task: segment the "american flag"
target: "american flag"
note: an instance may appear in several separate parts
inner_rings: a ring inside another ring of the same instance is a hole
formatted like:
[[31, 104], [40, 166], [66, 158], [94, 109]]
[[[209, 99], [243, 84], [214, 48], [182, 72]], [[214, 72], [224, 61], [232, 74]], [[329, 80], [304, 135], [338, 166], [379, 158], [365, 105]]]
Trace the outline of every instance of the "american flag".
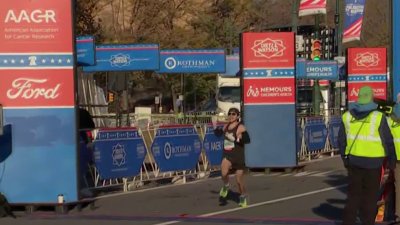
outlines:
[[321, 14], [326, 14], [326, 0], [301, 0], [299, 8], [299, 16], [303, 16]]

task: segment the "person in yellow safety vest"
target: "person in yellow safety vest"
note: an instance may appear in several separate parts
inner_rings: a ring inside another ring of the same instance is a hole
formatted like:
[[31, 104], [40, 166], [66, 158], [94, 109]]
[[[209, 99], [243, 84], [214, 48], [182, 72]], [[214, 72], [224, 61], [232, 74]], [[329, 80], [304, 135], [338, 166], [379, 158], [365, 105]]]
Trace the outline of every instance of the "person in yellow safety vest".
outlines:
[[389, 126], [394, 139], [394, 143], [396, 152], [397, 160], [396, 167], [394, 171], [395, 183], [395, 217], [394, 222], [400, 222], [400, 105], [399, 100], [394, 107], [390, 116], [388, 119], [388, 124]]
[[377, 203], [381, 177], [381, 168], [386, 157], [389, 168], [394, 169], [396, 164], [396, 158], [393, 137], [391, 133], [384, 113], [377, 110], [378, 106], [373, 100], [373, 89], [367, 85], [360, 88], [357, 102], [349, 104], [349, 110], [342, 115], [342, 122], [339, 131], [338, 138], [339, 150], [343, 160], [344, 164], [348, 171], [348, 178], [349, 182], [346, 203], [343, 215], [343, 225], [355, 225], [358, 212], [362, 225], [371, 225], [375, 224], [375, 218], [377, 210]]

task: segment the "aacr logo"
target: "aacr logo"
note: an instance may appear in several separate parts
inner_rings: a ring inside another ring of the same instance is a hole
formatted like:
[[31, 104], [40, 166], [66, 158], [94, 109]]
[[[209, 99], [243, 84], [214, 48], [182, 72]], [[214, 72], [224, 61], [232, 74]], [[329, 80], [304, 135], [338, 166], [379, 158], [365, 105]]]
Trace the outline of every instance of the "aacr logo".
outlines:
[[41, 9], [30, 11], [32, 12], [25, 10], [18, 11], [10, 10], [8, 11], [4, 21], [6, 23], [12, 23], [10, 22], [19, 23], [23, 22], [32, 23], [56, 23], [56, 19], [55, 18], [56, 14], [54, 10], [39, 10]]

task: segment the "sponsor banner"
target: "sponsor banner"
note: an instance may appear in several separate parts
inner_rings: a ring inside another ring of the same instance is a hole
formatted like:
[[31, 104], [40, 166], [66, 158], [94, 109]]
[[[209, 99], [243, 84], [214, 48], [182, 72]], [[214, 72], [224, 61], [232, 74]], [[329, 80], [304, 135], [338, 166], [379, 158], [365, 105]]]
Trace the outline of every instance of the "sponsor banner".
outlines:
[[181, 126], [162, 126], [156, 131], [156, 135], [151, 147], [151, 150], [158, 167], [159, 167], [161, 172], [174, 171], [194, 169], [198, 161], [201, 151], [201, 143], [198, 135], [196, 129], [192, 126], [186, 125]]
[[357, 102], [358, 95], [359, 91], [360, 88], [367, 85], [371, 87], [373, 89], [374, 93], [374, 97], [379, 99], [386, 100], [387, 96], [387, 83], [385, 82], [350, 82], [349, 80], [348, 85], [348, 101], [351, 102]]
[[386, 52], [386, 48], [349, 48], [348, 51], [348, 101], [353, 102], [357, 101], [358, 92], [360, 87], [367, 85], [372, 87], [374, 90], [375, 97], [381, 99], [386, 100], [387, 94], [386, 92], [387, 88], [387, 71]]
[[372, 74], [375, 75], [377, 74], [386, 75], [387, 71], [386, 48], [348, 48], [348, 72], [349, 76], [356, 75], [368, 75]]
[[142, 137], [139, 131], [135, 128], [130, 128], [128, 129], [103, 129], [99, 131], [94, 142], [94, 151], [93, 158], [97, 169], [102, 179], [110, 179], [126, 177], [132, 177], [138, 175], [146, 154], [146, 148]]
[[344, 23], [343, 38], [342, 42], [345, 43], [357, 40], [360, 40], [363, 20], [364, 10], [365, 4], [365, 0], [346, 0], [345, 3], [345, 14]]
[[328, 135], [330, 143], [333, 148], [338, 149], [339, 147], [339, 142], [338, 135], [342, 120], [340, 116], [332, 116], [329, 118], [328, 127]]
[[225, 51], [222, 49], [201, 49], [197, 50], [162, 50], [160, 53], [160, 71], [157, 73], [225, 73]]
[[326, 14], [326, 0], [302, 0], [300, 1], [299, 10], [299, 16], [304, 16], [322, 14]]
[[[221, 164], [224, 142], [224, 136], [222, 135], [218, 138], [214, 133], [214, 129], [212, 125], [213, 124], [209, 124], [207, 125], [206, 126], [206, 133], [203, 142], [203, 147], [208, 160], [211, 166], [217, 166]], [[218, 125], [218, 127], [222, 129], [223, 127], [224, 126]]]
[[71, 0], [42, 0], [38, 1], [26, 0], [15, 0], [11, 1], [2, 1], [0, 8], [0, 16], [2, 24], [0, 31], [0, 52], [6, 53], [11, 52], [15, 53], [18, 52], [67, 52], [72, 54], [73, 50], [72, 29], [72, 4]]
[[35, 53], [13, 54], [4, 54], [0, 53], [0, 70], [9, 69], [24, 70], [28, 70], [32, 69], [36, 70], [59, 69], [67, 69], [67, 68], [71, 69], [71, 76], [73, 76], [72, 70], [74, 64], [73, 55], [69, 53], [68, 54], [46, 53]]
[[[392, 59], [393, 68], [391, 72], [393, 81], [392, 80], [393, 90], [392, 96], [393, 98], [393, 102], [397, 102], [397, 96], [400, 92], [400, 59], [400, 46], [400, 1], [392, 1], [392, 36]], [[396, 59], [398, 60], [393, 60]]]
[[297, 58], [296, 61], [296, 78], [300, 79], [305, 77], [306, 75], [306, 59], [304, 58]]
[[76, 42], [77, 60], [78, 65], [85, 66], [90, 66], [95, 65], [95, 48], [94, 37], [92, 36], [80, 36], [76, 38]]
[[264, 33], [242, 33], [243, 49], [243, 69], [270, 68], [294, 68], [294, 63], [295, 58], [294, 53], [295, 52], [294, 45], [294, 34], [290, 32], [268, 32]]
[[227, 76], [235, 76], [239, 75], [240, 69], [239, 55], [227, 55], [226, 58], [226, 69], [225, 73], [223, 73], [220, 75]]
[[295, 81], [294, 77], [290, 78], [279, 78], [257, 79], [258, 78], [250, 79], [244, 79], [244, 94], [243, 99], [245, 105], [258, 104], [294, 104], [295, 100]]
[[0, 75], [2, 82], [0, 82], [0, 102], [5, 108], [20, 107], [25, 108], [48, 107], [74, 107], [74, 81], [70, 70], [2, 70]]
[[[246, 165], [249, 167], [282, 167], [296, 165], [296, 139], [297, 135], [296, 130], [296, 120], [295, 95], [296, 91], [295, 78], [295, 50], [294, 33], [290, 32], [266, 32], [264, 33], [243, 33], [241, 37], [242, 63], [241, 63], [243, 74], [243, 101], [244, 121], [252, 139], [251, 143], [246, 145]], [[260, 118], [255, 121], [254, 118]], [[269, 145], [268, 149], [264, 148]]]
[[117, 71], [128, 71], [151, 70], [159, 70], [159, 46], [156, 44], [130, 44], [128, 45], [100, 45], [96, 46], [96, 65], [92, 66], [83, 66], [83, 71], [86, 72]]
[[324, 149], [328, 134], [328, 130], [323, 119], [319, 118], [306, 118], [306, 120], [304, 130], [304, 136], [308, 151], [314, 151], [322, 149]]
[[[4, 122], [11, 125], [12, 133], [11, 135], [0, 136], [0, 139], [5, 138], [8, 143], [12, 144], [12, 154], [7, 157], [1, 159], [6, 166], [2, 172], [0, 191], [6, 194], [8, 200], [12, 203], [56, 203], [57, 197], [60, 193], [64, 194], [66, 202], [76, 201], [78, 199], [77, 192], [77, 172], [76, 130], [77, 132], [75, 117], [71, 116], [75, 114], [75, 108], [53, 108], [23, 109], [14, 109], [4, 108]], [[7, 149], [7, 145], [3, 145], [0, 140], [0, 146], [2, 146], [2, 152]]]
[[261, 168], [262, 167], [287, 167], [297, 165], [297, 146], [296, 117], [296, 113], [294, 105], [245, 105], [243, 116], [244, 122], [251, 138], [251, 142], [245, 146], [245, 161], [247, 167]]
[[306, 64], [306, 72], [305, 77], [297, 77], [299, 78], [310, 79], [338, 80], [338, 69], [337, 62], [335, 61], [307, 61]]

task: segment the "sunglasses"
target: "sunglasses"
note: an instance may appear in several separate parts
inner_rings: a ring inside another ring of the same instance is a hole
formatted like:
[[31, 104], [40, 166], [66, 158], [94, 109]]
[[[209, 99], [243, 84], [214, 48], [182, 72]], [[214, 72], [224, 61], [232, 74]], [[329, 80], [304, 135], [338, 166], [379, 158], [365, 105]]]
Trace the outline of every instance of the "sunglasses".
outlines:
[[238, 114], [235, 114], [237, 113], [232, 112], [228, 113], [228, 116], [233, 115], [234, 116]]

